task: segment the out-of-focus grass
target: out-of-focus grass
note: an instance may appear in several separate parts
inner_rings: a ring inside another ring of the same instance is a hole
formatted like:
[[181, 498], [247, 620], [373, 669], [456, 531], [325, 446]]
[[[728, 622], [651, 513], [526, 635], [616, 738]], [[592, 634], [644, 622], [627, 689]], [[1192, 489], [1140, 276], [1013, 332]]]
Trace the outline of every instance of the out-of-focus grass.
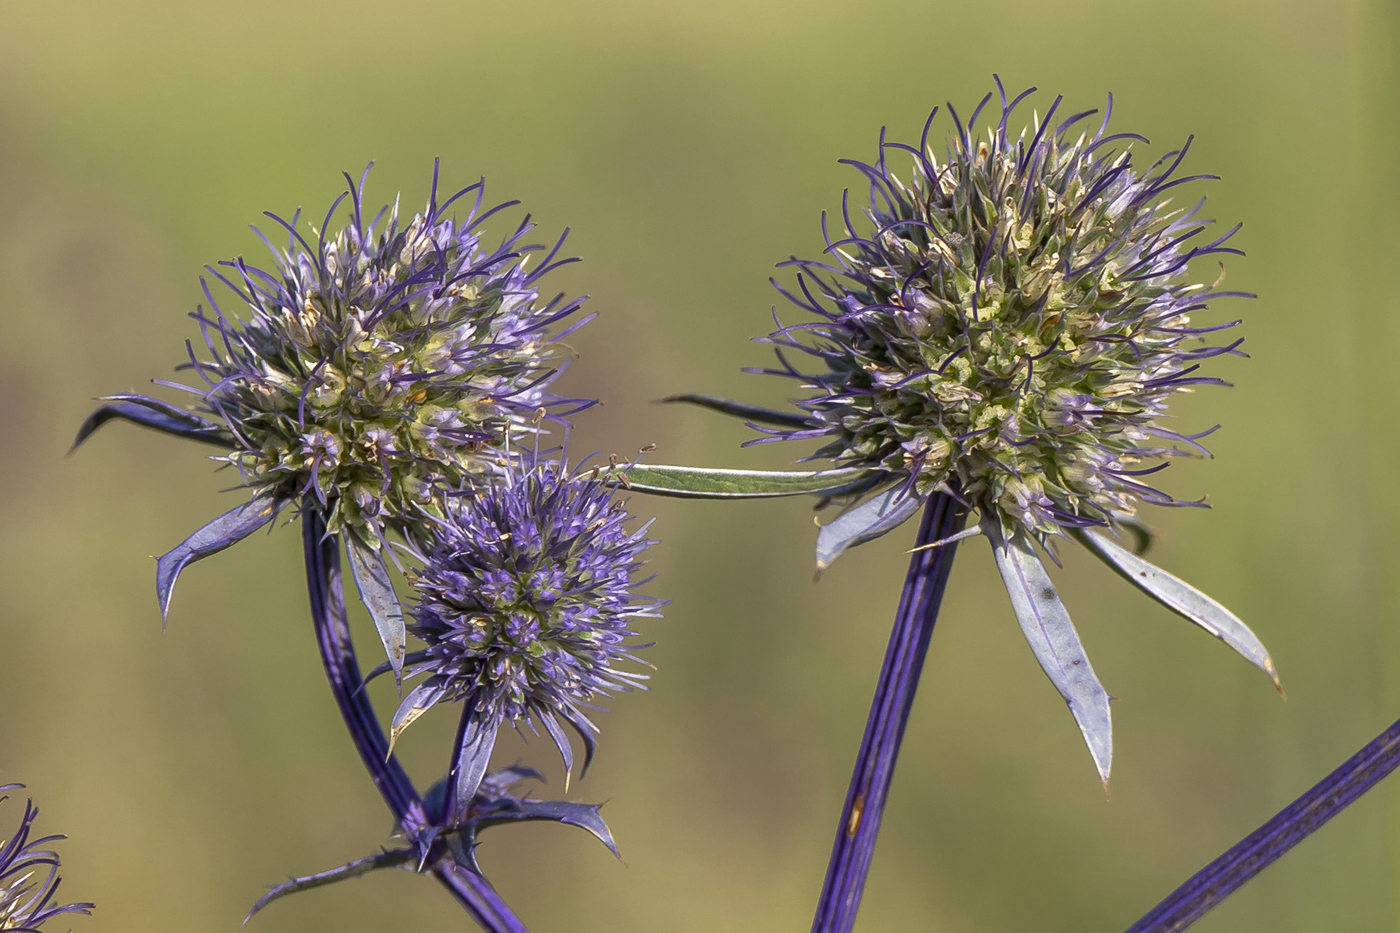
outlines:
[[[1149, 134], [1157, 153], [1196, 133], [1190, 168], [1226, 176], [1208, 187], [1213, 217], [1247, 222], [1229, 283], [1262, 296], [1212, 313], [1245, 316], [1251, 360], [1218, 367], [1239, 388], [1204, 391], [1176, 409], [1193, 430], [1221, 421], [1216, 460], [1173, 469], [1170, 489], [1209, 497], [1214, 511], [1162, 514], [1159, 560], [1234, 607], [1272, 647], [1291, 697], [1281, 704], [1258, 672], [1073, 554], [1058, 579], [1115, 704], [1118, 745], [1111, 799], [1106, 803], [1069, 716], [1023, 644], [980, 542], [961, 556], [910, 726], [861, 930], [1072, 931], [1118, 929], [1400, 714], [1397, 578], [1395, 323], [1395, 19], [1384, 3], [768, 3], [707, 3], [0, 3], [0, 473], [0, 594], [0, 779], [28, 781], [44, 810], [43, 829], [65, 831], [66, 894], [100, 902], [101, 917], [72, 928], [143, 932], [232, 929], [265, 884], [361, 855], [384, 841], [389, 821], [343, 735], [311, 645], [295, 529], [252, 540], [185, 575], [165, 634], [160, 633], [149, 559], [232, 502], [196, 450], [132, 429], [110, 429], [69, 460], [63, 452], [93, 395], [142, 388], [181, 359], [202, 263], [262, 249], [246, 228], [264, 210], [323, 209], [350, 172], [376, 158], [371, 197], [421, 202], [434, 155], [453, 184], [487, 176], [494, 195], [521, 198], [549, 236], [568, 224], [585, 263], [558, 275], [601, 316], [580, 334], [567, 389], [607, 401], [579, 420], [574, 449], [625, 453], [655, 441], [658, 460], [778, 466], [792, 455], [774, 446], [738, 451], [743, 429], [650, 401], [673, 390], [713, 391], [778, 403], [788, 387], [737, 373], [765, 356], [746, 339], [768, 330], [774, 262], [819, 247], [817, 218], [856, 177], [835, 160], [871, 155], [879, 125], [909, 138], [937, 102], [975, 103], [995, 72], [1090, 107], [1115, 92], [1119, 127]], [[659, 515], [655, 593], [674, 600], [653, 636], [654, 691], [617, 700], [595, 770], [572, 796], [604, 800], [628, 867], [580, 834], [550, 825], [492, 830], [480, 854], [492, 878], [535, 930], [780, 930], [807, 924], [902, 574], [909, 529], [850, 554], [815, 587], [810, 581], [811, 519], [804, 503], [682, 504], [633, 498], [638, 512]], [[1394, 930], [1395, 789], [1383, 787], [1198, 927], [1203, 931]], [[459, 929], [466, 920], [430, 882], [395, 873], [278, 903], [253, 923], [263, 930]], [[442, 766], [451, 725], [444, 714], [405, 736], [405, 755], [424, 779]], [[552, 767], [547, 742], [501, 750]]]

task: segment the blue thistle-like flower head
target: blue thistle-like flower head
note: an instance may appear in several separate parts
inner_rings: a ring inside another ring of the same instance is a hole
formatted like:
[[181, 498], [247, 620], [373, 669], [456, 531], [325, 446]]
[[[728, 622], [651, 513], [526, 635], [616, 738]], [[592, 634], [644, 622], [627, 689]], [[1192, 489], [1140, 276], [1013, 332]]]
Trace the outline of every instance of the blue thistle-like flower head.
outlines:
[[[57, 854], [47, 848], [51, 843], [64, 839], [62, 835], [51, 835], [31, 840], [32, 827], [39, 810], [30, 802], [26, 802], [25, 811], [14, 834], [0, 845], [0, 930], [33, 933], [54, 916], [67, 913], [89, 914], [95, 905], [90, 903], [54, 904], [54, 899], [61, 880], [58, 875], [59, 861]], [[23, 787], [19, 784], [0, 785], [0, 794]]]
[[[1225, 293], [1192, 280], [1188, 267], [1194, 258], [1237, 251], [1223, 245], [1235, 231], [1193, 246], [1210, 222], [1198, 218], [1203, 202], [1185, 210], [1172, 206], [1171, 189], [1202, 176], [1174, 177], [1190, 143], [1141, 171], [1131, 159], [1132, 134], [1108, 134], [1108, 116], [1094, 132], [1081, 129], [1088, 112], [1057, 121], [1060, 99], [1018, 134], [1007, 125], [1021, 96], [1008, 103], [1003, 91], [999, 116], [979, 140], [973, 130], [987, 97], [965, 127], [953, 113], [956, 130], [942, 159], [929, 142], [932, 114], [917, 148], [881, 141], [876, 164], [852, 163], [869, 180], [870, 200], [856, 214], [843, 204], [844, 236], [828, 239], [827, 262], [794, 259], [798, 288], [779, 290], [820, 320], [782, 328], [768, 338], [777, 345], [783, 374], [797, 378], [818, 394], [798, 403], [808, 414], [807, 426], [769, 431], [770, 438], [821, 438], [817, 456], [907, 479], [919, 496], [949, 488], [1009, 529], [1024, 528], [1043, 541], [1074, 527], [1112, 524], [1133, 515], [1138, 502], [1184, 505], [1143, 481], [1175, 455], [1206, 452], [1194, 437], [1161, 425], [1170, 395], [1221, 379], [1198, 374], [1203, 360], [1238, 351], [1240, 340], [1214, 346], [1201, 339], [1231, 326], [1194, 327], [1190, 318]], [[783, 355], [784, 348], [810, 353], [826, 366], [815, 374], [800, 373]], [[885, 157], [893, 150], [912, 155], [910, 174], [898, 176]]]
[[[403, 224], [396, 204], [368, 219], [363, 208], [363, 179], [337, 200], [309, 241], [293, 221], [276, 220], [290, 234], [286, 248], [272, 247], [276, 265], [268, 272], [237, 259], [214, 271], [245, 306], [246, 320], [225, 316], [207, 289], [212, 313], [197, 312], [210, 358], [187, 363], [206, 383], [198, 392], [207, 411], [222, 420], [236, 449], [227, 457], [254, 490], [283, 500], [314, 493], [333, 532], [348, 528], [376, 546], [386, 526], [404, 532], [422, 510], [438, 515], [434, 500], [443, 488], [462, 489], [499, 468], [507, 429], [529, 431], [544, 417], [556, 417], [561, 401], [547, 389], [560, 364], [550, 327], [573, 313], [584, 299], [540, 301], [540, 277], [570, 259], [556, 260], [563, 237], [536, 269], [526, 270], [527, 253], [542, 248], [522, 243], [532, 226], [528, 217], [497, 246], [485, 243], [480, 224], [500, 208], [481, 212], [482, 184], [472, 185], [439, 203], [435, 166], [432, 194], [424, 211]], [[347, 197], [349, 221], [336, 232], [330, 228]], [[461, 220], [450, 213], [455, 206], [466, 207]]]
[[[573, 758], [561, 723], [572, 725], [590, 748], [596, 728], [585, 713], [597, 699], [642, 685], [646, 677], [618, 665], [636, 661], [632, 626], [638, 617], [657, 617], [662, 602], [637, 594], [643, 552], [652, 542], [646, 538], [647, 526], [629, 530], [630, 516], [611, 488], [595, 476], [570, 471], [566, 463], [538, 458], [511, 470], [503, 481], [469, 496], [449, 498], [444, 519], [433, 522], [422, 568], [410, 575], [417, 597], [407, 630], [427, 644], [404, 673], [428, 677], [404, 699], [392, 725], [395, 736], [437, 701], [461, 699], [483, 770], [497, 727], [505, 722], [538, 721], [551, 734], [570, 768]], [[477, 787], [474, 782], [459, 795], [467, 800]]]

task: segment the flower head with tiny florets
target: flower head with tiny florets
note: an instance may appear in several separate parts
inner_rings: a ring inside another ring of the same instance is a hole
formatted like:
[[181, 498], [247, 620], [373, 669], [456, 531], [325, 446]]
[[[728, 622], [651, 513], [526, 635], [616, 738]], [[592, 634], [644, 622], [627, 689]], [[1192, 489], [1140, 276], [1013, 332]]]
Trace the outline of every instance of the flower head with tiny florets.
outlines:
[[568, 764], [573, 760], [560, 722], [571, 724], [590, 747], [596, 728], [584, 712], [596, 699], [641, 686], [646, 676], [618, 668], [619, 662], [637, 660], [633, 652], [643, 646], [627, 643], [634, 619], [657, 617], [661, 602], [637, 594], [643, 552], [652, 542], [646, 538], [647, 526], [629, 531], [630, 515], [608, 486], [585, 473], [571, 472], [566, 463], [539, 459], [511, 470], [503, 481], [472, 496], [448, 499], [445, 518], [432, 523], [430, 547], [412, 581], [418, 598], [407, 630], [427, 644], [418, 663], [404, 669], [407, 675], [429, 675], [405, 700], [395, 721], [396, 733], [438, 700], [465, 700], [466, 714], [493, 731], [501, 723], [539, 720], [557, 743]]
[[[18, 828], [9, 839], [0, 844], [0, 931], [15, 931], [19, 933], [33, 933], [54, 916], [67, 913], [89, 914], [94, 905], [89, 903], [55, 905], [53, 901], [60, 883], [58, 855], [46, 848], [49, 844], [66, 838], [57, 834], [30, 840], [32, 827], [39, 811], [31, 802], [27, 802]], [[0, 795], [23, 786], [18, 784], [0, 786]]]
[[[206, 288], [213, 313], [197, 312], [210, 358], [187, 363], [207, 384], [199, 390], [205, 409], [223, 420], [237, 449], [227, 457], [253, 489], [286, 500], [311, 493], [322, 503], [330, 532], [349, 529], [376, 546], [386, 527], [403, 532], [423, 512], [438, 514], [434, 501], [441, 488], [463, 489], [498, 468], [507, 428], [530, 430], [544, 417], [557, 417], [563, 401], [546, 389], [560, 366], [551, 326], [572, 314], [584, 299], [540, 301], [541, 276], [570, 259], [556, 260], [563, 237], [537, 269], [527, 271], [524, 237], [532, 228], [528, 217], [496, 247], [484, 244], [480, 224], [500, 208], [481, 212], [482, 184], [473, 185], [438, 203], [436, 167], [432, 192], [424, 212], [401, 224], [397, 204], [370, 219], [363, 214], [363, 178], [331, 206], [321, 230], [306, 240], [296, 222], [273, 217], [290, 235], [285, 249], [273, 248], [275, 269], [267, 272], [238, 259], [213, 272], [246, 306], [246, 321], [224, 315]], [[350, 203], [348, 223], [336, 233], [330, 227], [347, 196]], [[468, 209], [460, 220], [448, 212], [460, 201]]]
[[[870, 182], [870, 200], [857, 217], [843, 204], [845, 236], [828, 240], [828, 262], [793, 259], [798, 287], [780, 291], [822, 320], [782, 328], [772, 335], [786, 374], [820, 391], [799, 404], [809, 415], [806, 428], [768, 431], [772, 438], [825, 438], [817, 456], [910, 479], [918, 495], [949, 488], [1010, 528], [1023, 527], [1044, 541], [1072, 527], [1109, 524], [1132, 515], [1138, 502], [1184, 505], [1141, 479], [1165, 467], [1168, 456], [1206, 452], [1192, 436], [1159, 425], [1171, 394], [1223, 381], [1197, 373], [1203, 360], [1237, 353], [1240, 341], [1210, 346], [1202, 338], [1231, 326], [1192, 327], [1189, 317], [1226, 293], [1188, 280], [1188, 263], [1199, 256], [1239, 252], [1223, 245], [1238, 227], [1207, 243], [1191, 245], [1211, 221], [1198, 219], [1203, 201], [1186, 210], [1171, 207], [1169, 189], [1205, 176], [1173, 177], [1191, 141], [1142, 172], [1131, 161], [1132, 134], [1107, 134], [1108, 116], [1094, 133], [1077, 129], [1092, 111], [1055, 122], [1060, 99], [1018, 135], [1008, 130], [1008, 118], [1029, 91], [1009, 103], [1002, 92], [1000, 115], [979, 141], [973, 131], [987, 96], [966, 126], [959, 122], [941, 161], [928, 141], [932, 114], [917, 148], [881, 141], [876, 164], [852, 163]], [[802, 374], [783, 357], [783, 349], [800, 350], [823, 360], [825, 372]], [[904, 181], [886, 162], [891, 149], [910, 153], [913, 169]]]

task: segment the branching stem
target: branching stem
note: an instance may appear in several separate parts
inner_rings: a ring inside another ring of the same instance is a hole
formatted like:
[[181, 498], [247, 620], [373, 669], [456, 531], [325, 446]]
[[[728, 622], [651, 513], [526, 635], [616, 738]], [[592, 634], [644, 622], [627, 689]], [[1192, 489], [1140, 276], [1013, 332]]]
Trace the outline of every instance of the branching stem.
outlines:
[[345, 612], [338, 537], [326, 534], [324, 520], [311, 502], [302, 512], [305, 558], [312, 615], [323, 664], [340, 713], [367, 770], [401, 828], [416, 845], [427, 848], [424, 864], [483, 929], [493, 933], [529, 933], [522, 923], [483, 877], [456, 863], [442, 841], [431, 838], [430, 823], [417, 790], [395, 756], [389, 754], [387, 740], [367, 693], [360, 690], [361, 676]]

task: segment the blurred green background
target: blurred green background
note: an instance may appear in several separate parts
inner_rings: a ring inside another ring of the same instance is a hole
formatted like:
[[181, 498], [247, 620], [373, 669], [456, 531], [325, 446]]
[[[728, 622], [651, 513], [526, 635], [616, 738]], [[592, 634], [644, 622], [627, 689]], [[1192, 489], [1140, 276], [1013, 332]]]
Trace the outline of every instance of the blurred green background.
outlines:
[[[573, 340], [581, 355], [562, 385], [607, 405], [578, 419], [575, 450], [627, 453], [654, 441], [657, 461], [779, 467], [794, 450], [736, 447], [749, 433], [717, 416], [653, 405], [666, 392], [697, 389], [778, 404], [787, 386], [738, 372], [768, 357], [747, 339], [768, 330], [774, 262], [819, 248], [818, 217], [857, 176], [835, 160], [871, 156], [880, 125], [907, 140], [945, 99], [969, 108], [1000, 72], [1010, 88], [1040, 84], [1037, 107], [1063, 92], [1076, 110], [1117, 95], [1116, 127], [1150, 135], [1156, 154], [1197, 133], [1188, 169], [1215, 172], [1209, 215], [1245, 224], [1229, 283], [1262, 296], [1213, 310], [1216, 321], [1243, 313], [1251, 359], [1216, 366], [1238, 388], [1202, 391], [1174, 409], [1192, 430], [1222, 422], [1213, 460], [1172, 469], [1167, 488], [1216, 508], [1151, 515], [1164, 532], [1154, 558], [1232, 606], [1272, 647], [1290, 697], [1281, 703], [1262, 674], [1074, 552], [1056, 577], [1115, 706], [1117, 756], [1107, 803], [1071, 719], [1022, 640], [984, 545], [972, 541], [959, 558], [910, 726], [859, 930], [1117, 931], [1400, 715], [1400, 451], [1397, 192], [1400, 28], [1393, 0], [1342, 2], [739, 2], [123, 2], [0, 2], [0, 645], [0, 779], [27, 781], [43, 810], [41, 830], [67, 832], [64, 894], [101, 905], [76, 931], [233, 930], [265, 885], [363, 855], [386, 841], [389, 819], [346, 739], [319, 669], [307, 617], [296, 528], [258, 537], [186, 573], [162, 635], [149, 559], [234, 502], [196, 448], [126, 426], [106, 430], [74, 458], [63, 454], [92, 397], [168, 377], [190, 337], [201, 263], [262, 249], [247, 228], [265, 210], [321, 209], [372, 158], [371, 201], [423, 202], [434, 155], [451, 185], [487, 176], [491, 195], [523, 199], [549, 237], [568, 225], [583, 263], [556, 276], [601, 316]], [[806, 930], [893, 610], [914, 526], [852, 553], [813, 586], [809, 503], [690, 504], [634, 498], [635, 510], [658, 517], [654, 593], [674, 600], [653, 636], [654, 691], [617, 699], [595, 770], [570, 796], [603, 801], [627, 865], [575, 830], [541, 825], [492, 830], [479, 854], [491, 878], [536, 932]], [[1400, 783], [1376, 791], [1196, 927], [1204, 932], [1399, 929]], [[469, 922], [431, 881], [384, 873], [273, 905], [251, 931], [461, 929]], [[452, 715], [415, 725], [401, 747], [424, 780], [444, 765]], [[562, 776], [547, 742], [510, 742], [498, 754], [545, 766], [557, 794]]]

